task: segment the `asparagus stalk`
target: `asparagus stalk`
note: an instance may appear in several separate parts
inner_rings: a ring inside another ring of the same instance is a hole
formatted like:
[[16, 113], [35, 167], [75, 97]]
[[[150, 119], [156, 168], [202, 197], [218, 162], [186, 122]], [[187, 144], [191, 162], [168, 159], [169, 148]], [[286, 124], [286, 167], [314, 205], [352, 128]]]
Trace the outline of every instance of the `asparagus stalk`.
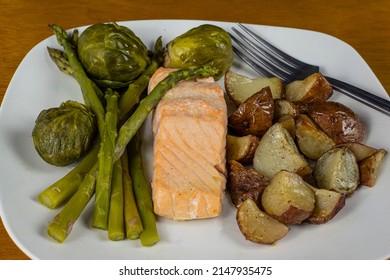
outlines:
[[50, 57], [55, 64], [59, 69], [62, 72], [68, 75], [73, 75], [73, 70], [69, 64], [68, 59], [65, 57], [64, 52], [58, 49], [47, 47], [48, 52]]
[[76, 222], [82, 212], [94, 194], [97, 171], [98, 171], [98, 166], [96, 163], [87, 174], [85, 178], [79, 188], [57, 215], [53, 219], [50, 224], [48, 228], [48, 233], [50, 237], [61, 243], [67, 238], [71, 231], [75, 222]]
[[118, 109], [118, 93], [110, 93], [106, 95], [107, 107], [105, 117], [105, 125], [103, 137], [98, 156], [99, 171], [97, 176], [95, 200], [92, 223], [93, 227], [106, 230], [108, 226], [108, 218], [110, 197], [113, 165], [115, 161], [113, 157], [115, 141], [117, 135]]
[[[47, 47], [48, 52], [50, 57], [55, 64], [59, 69], [62, 72], [68, 75], [69, 75], [73, 76], [74, 72], [74, 71], [69, 63], [69, 62], [63, 51], [53, 48]], [[92, 86], [94, 87], [96, 93], [100, 100], [104, 100], [104, 96], [100, 88], [95, 84], [97, 83], [92, 82]]]
[[110, 240], [116, 241], [123, 240], [125, 236], [124, 223], [124, 206], [123, 187], [122, 168], [122, 164], [121, 160], [117, 160], [114, 164], [113, 168], [112, 177], [111, 193], [110, 202], [108, 222], [108, 236]]
[[80, 162], [80, 163], [63, 177], [51, 185], [39, 194], [38, 199], [41, 204], [51, 209], [53, 209], [57, 207], [75, 193], [82, 182], [84, 178], [87, 173], [92, 167], [96, 162], [97, 157], [99, 150], [99, 143], [98, 138], [94, 145], [88, 153]]
[[138, 104], [141, 95], [147, 87], [149, 81], [151, 77], [158, 68], [162, 65], [163, 57], [163, 53], [162, 40], [160, 36], [156, 41], [151, 62], [148, 66], [143, 72], [137, 79], [137, 80], [130, 84], [128, 88], [122, 95], [119, 101], [119, 120], [124, 120], [136, 104]]
[[97, 122], [100, 135], [102, 137], [104, 130], [104, 124], [105, 112], [104, 107], [99, 97], [103, 95], [93, 81], [90, 80], [85, 71], [78, 57], [77, 52], [74, 46], [74, 38], [69, 38], [67, 32], [59, 26], [55, 24], [50, 24], [49, 26], [53, 31], [56, 36], [58, 42], [64, 49], [64, 56], [67, 58], [69, 65], [73, 71], [72, 76], [76, 79], [80, 86], [82, 91], [84, 101], [86, 105], [91, 107], [97, 118]]
[[126, 237], [129, 239], [138, 239], [140, 235], [143, 230], [143, 227], [135, 199], [133, 189], [133, 185], [129, 169], [129, 162], [127, 150], [125, 150], [121, 158], [123, 174], [122, 179], [124, 195], [124, 214]]
[[162, 97], [164, 96], [165, 92], [175, 86], [179, 82], [183, 80], [188, 80], [197, 77], [207, 77], [215, 75], [218, 71], [218, 70], [210, 66], [195, 67], [197, 68], [181, 69], [170, 73], [167, 77], [157, 84], [155, 88], [144, 98], [140, 101], [139, 105], [135, 111], [121, 127], [118, 134], [115, 145], [115, 151], [114, 158], [119, 159], [123, 153], [127, 145], [135, 134], [139, 129], [151, 111], [155, 108]]
[[141, 150], [141, 138], [139, 132], [135, 134], [128, 147], [129, 153], [129, 168], [131, 176], [133, 180], [133, 184], [134, 192], [136, 199], [137, 205], [143, 226], [144, 229], [140, 235], [141, 244], [144, 246], [151, 246], [159, 241], [159, 236], [156, 224], [156, 220], [153, 208], [151, 197], [150, 189], [144, 173], [142, 157]]
[[[76, 167], [63, 177], [39, 194], [38, 198], [40, 203], [51, 209], [58, 207], [61, 203], [70, 197], [77, 189], [88, 171], [96, 161], [97, 155], [99, 148], [97, 144], [80, 163]], [[138, 102], [142, 93], [146, 88], [150, 78], [157, 69], [162, 64], [163, 54], [162, 41], [160, 36], [156, 41], [152, 60], [150, 64], [144, 72], [135, 82], [130, 85], [128, 89], [121, 97], [119, 101], [119, 120], [123, 120]], [[63, 73], [74, 76], [73, 75], [75, 71], [70, 64], [64, 52], [60, 50], [48, 47], [48, 52], [52, 60]], [[92, 86], [93, 86], [97, 95], [101, 98], [103, 94], [96, 84], [92, 82]], [[74, 46], [78, 32], [76, 30], [73, 33], [70, 43]], [[76, 71], [82, 69], [76, 61]], [[83, 73], [75, 76], [78, 77], [83, 76]], [[79, 85], [83, 88], [83, 83]]]

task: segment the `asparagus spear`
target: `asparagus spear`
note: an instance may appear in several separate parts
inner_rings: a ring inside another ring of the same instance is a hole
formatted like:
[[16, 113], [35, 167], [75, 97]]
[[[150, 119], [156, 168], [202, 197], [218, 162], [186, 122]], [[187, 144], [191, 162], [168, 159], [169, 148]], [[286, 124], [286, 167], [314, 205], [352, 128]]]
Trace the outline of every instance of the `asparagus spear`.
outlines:
[[62, 72], [68, 75], [73, 75], [73, 70], [69, 64], [68, 59], [65, 57], [64, 52], [58, 49], [47, 47], [48, 52], [50, 57], [59, 69]]
[[[74, 169], [42, 192], [40, 194], [38, 198], [40, 203], [52, 209], [56, 208], [64, 201], [70, 197], [77, 189], [81, 183], [85, 175], [92, 166], [96, 160], [98, 151], [98, 145], [96, 145]], [[123, 120], [132, 109], [139, 101], [140, 96], [145, 89], [151, 76], [155, 71], [161, 65], [163, 57], [163, 50], [161, 37], [159, 37], [155, 44], [152, 61], [144, 72], [135, 82], [130, 85], [128, 89], [121, 97], [119, 101], [119, 120]], [[75, 71], [71, 66], [64, 52], [60, 50], [48, 47], [48, 51], [50, 56], [53, 61], [62, 72], [69, 75], [73, 75]], [[92, 83], [93, 86], [100, 99], [103, 94], [96, 84]], [[73, 32], [72, 45], [76, 44], [74, 43], [77, 32]], [[83, 69], [79, 67], [75, 67], [76, 71]], [[77, 62], [75, 66], [79, 66]], [[77, 77], [84, 75], [80, 74]]]
[[133, 186], [137, 204], [142, 223], [144, 229], [140, 235], [141, 244], [144, 246], [151, 246], [159, 241], [159, 236], [156, 224], [155, 214], [154, 214], [149, 185], [147, 181], [144, 173], [142, 157], [141, 150], [141, 139], [139, 131], [135, 135], [131, 141], [128, 148], [129, 154], [129, 168], [131, 176], [133, 180]]
[[123, 240], [125, 236], [124, 223], [124, 206], [123, 187], [122, 168], [122, 164], [121, 160], [117, 160], [114, 164], [113, 168], [112, 177], [112, 181], [110, 203], [108, 221], [108, 235], [109, 239], [114, 241]]
[[[64, 52], [60, 50], [53, 48], [47, 47], [48, 52], [50, 57], [55, 64], [59, 69], [62, 72], [68, 75], [69, 75], [73, 76], [74, 72], [74, 70], [71, 66]], [[92, 82], [92, 86], [94, 87], [96, 93], [100, 100], [104, 100], [104, 96], [101, 90], [100, 89], [96, 84], [97, 83]]]
[[133, 185], [129, 169], [129, 163], [127, 150], [125, 150], [121, 158], [122, 164], [123, 175], [122, 179], [124, 195], [124, 209], [125, 229], [127, 238], [132, 239], [139, 239], [140, 234], [143, 230], [143, 227], [135, 199], [133, 189]]
[[48, 233], [50, 237], [61, 243], [67, 238], [71, 231], [74, 224], [77, 220], [84, 209], [94, 194], [96, 177], [98, 169], [98, 165], [96, 163], [87, 174], [85, 178], [79, 188], [57, 215], [53, 219], [50, 224], [48, 228]]
[[99, 170], [97, 178], [95, 200], [92, 223], [93, 227], [106, 230], [108, 226], [108, 219], [110, 196], [113, 164], [117, 159], [113, 159], [115, 141], [117, 134], [118, 110], [118, 93], [112, 93], [106, 94], [107, 108], [106, 108], [104, 132], [102, 142], [98, 156]]
[[67, 32], [59, 26], [55, 24], [50, 24], [49, 26], [53, 31], [56, 36], [58, 42], [64, 49], [64, 54], [67, 59], [70, 66], [73, 71], [72, 76], [76, 79], [80, 86], [82, 91], [84, 101], [86, 105], [91, 107], [97, 118], [97, 122], [100, 135], [102, 137], [104, 130], [104, 124], [105, 112], [104, 107], [99, 97], [103, 95], [93, 81], [90, 80], [85, 71], [81, 63], [78, 58], [76, 50], [73, 44], [73, 38], [69, 38]]
[[163, 53], [162, 40], [160, 36], [156, 41], [151, 62], [148, 66], [143, 72], [137, 79], [137, 80], [130, 84], [127, 90], [122, 95], [119, 101], [119, 119], [123, 121], [136, 104], [138, 104], [141, 95], [147, 87], [149, 81], [151, 77], [158, 68], [162, 65], [163, 57]]
[[79, 164], [63, 177], [51, 185], [39, 194], [38, 199], [41, 204], [51, 209], [53, 209], [57, 207], [76, 192], [83, 180], [88, 171], [92, 168], [96, 161], [99, 149], [99, 145], [100, 141], [98, 139], [92, 148], [85, 157], [81, 160]]

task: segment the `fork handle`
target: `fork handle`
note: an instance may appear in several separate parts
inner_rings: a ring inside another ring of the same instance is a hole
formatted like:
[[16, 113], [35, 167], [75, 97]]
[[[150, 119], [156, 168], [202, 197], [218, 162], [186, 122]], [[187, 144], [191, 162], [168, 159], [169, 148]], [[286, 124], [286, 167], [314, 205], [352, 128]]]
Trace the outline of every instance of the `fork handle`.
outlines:
[[324, 77], [327, 79], [334, 89], [356, 100], [361, 102], [370, 107], [380, 112], [390, 116], [390, 101], [380, 97], [347, 83], [330, 77]]

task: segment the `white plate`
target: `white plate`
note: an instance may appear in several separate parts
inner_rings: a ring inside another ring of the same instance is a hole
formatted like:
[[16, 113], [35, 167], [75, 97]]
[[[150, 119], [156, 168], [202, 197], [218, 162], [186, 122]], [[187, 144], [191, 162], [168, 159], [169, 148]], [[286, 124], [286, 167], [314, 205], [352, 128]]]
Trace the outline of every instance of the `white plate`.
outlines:
[[[67, 173], [70, 167], [62, 168], [50, 166], [41, 160], [33, 147], [31, 133], [36, 117], [41, 110], [59, 105], [63, 101], [70, 99], [82, 101], [79, 86], [73, 79], [60, 72], [49, 58], [46, 47], [58, 47], [56, 39], [52, 36], [34, 47], [23, 60], [16, 72], [8, 88], [0, 113], [0, 211], [3, 222], [12, 239], [32, 259], [384, 259], [390, 257], [390, 208], [388, 204], [390, 189], [388, 184], [390, 180], [389, 161], [385, 159], [377, 184], [374, 188], [362, 187], [347, 201], [346, 205], [334, 219], [323, 225], [302, 225], [291, 227], [290, 233], [274, 246], [259, 245], [245, 240], [235, 221], [235, 209], [226, 198], [222, 217], [206, 220], [178, 222], [158, 218], [158, 228], [161, 241], [153, 247], [147, 248], [141, 246], [139, 241], [126, 240], [117, 242], [110, 241], [107, 237], [107, 232], [90, 228], [91, 202], [75, 225], [71, 234], [63, 244], [59, 244], [48, 237], [46, 233], [47, 226], [58, 210], [49, 210], [37, 202], [37, 195], [49, 185]], [[311, 31], [265, 26], [250, 26], [266, 38], [298, 58], [321, 65], [324, 73], [361, 87], [387, 99], [386, 92], [367, 64], [353, 48], [334, 37]], [[132, 21], [119, 23], [130, 27], [152, 49], [156, 38], [161, 35], [165, 44], [176, 36], [205, 22], [194, 21], [156, 20], [152, 21]], [[336, 92], [332, 98], [349, 106], [363, 118], [368, 128], [367, 144], [374, 147], [383, 147], [390, 152], [390, 142], [383, 139], [390, 139], [389, 118]], [[237, 58], [232, 70], [251, 76], [257, 76]], [[211, 22], [229, 30], [233, 23]]]

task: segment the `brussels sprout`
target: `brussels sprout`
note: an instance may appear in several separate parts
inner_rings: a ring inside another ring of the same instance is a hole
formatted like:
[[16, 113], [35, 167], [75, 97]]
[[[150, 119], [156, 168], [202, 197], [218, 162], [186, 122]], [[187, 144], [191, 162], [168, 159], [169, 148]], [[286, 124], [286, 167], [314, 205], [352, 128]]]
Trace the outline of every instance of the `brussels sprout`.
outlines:
[[32, 135], [35, 148], [42, 159], [50, 164], [58, 166], [64, 166], [73, 162], [82, 156], [88, 151], [92, 144], [97, 130], [95, 117], [91, 110], [86, 106], [75, 101], [66, 101], [58, 107], [44, 110], [38, 115], [33, 130]]
[[217, 79], [221, 78], [231, 66], [233, 62], [233, 52], [230, 34], [219, 27], [209, 24], [205, 24], [194, 28], [177, 37], [168, 43], [164, 59], [164, 67], [180, 68], [184, 68], [192, 66], [200, 66], [208, 64], [218, 69], [219, 73], [214, 77]]
[[149, 63], [150, 59], [148, 55], [148, 49], [132, 30], [124, 26], [121, 26], [115, 23], [100, 23], [89, 26], [79, 37], [77, 47], [79, 58], [87, 73], [100, 85], [113, 88], [122, 87], [127, 85], [141, 74]]

